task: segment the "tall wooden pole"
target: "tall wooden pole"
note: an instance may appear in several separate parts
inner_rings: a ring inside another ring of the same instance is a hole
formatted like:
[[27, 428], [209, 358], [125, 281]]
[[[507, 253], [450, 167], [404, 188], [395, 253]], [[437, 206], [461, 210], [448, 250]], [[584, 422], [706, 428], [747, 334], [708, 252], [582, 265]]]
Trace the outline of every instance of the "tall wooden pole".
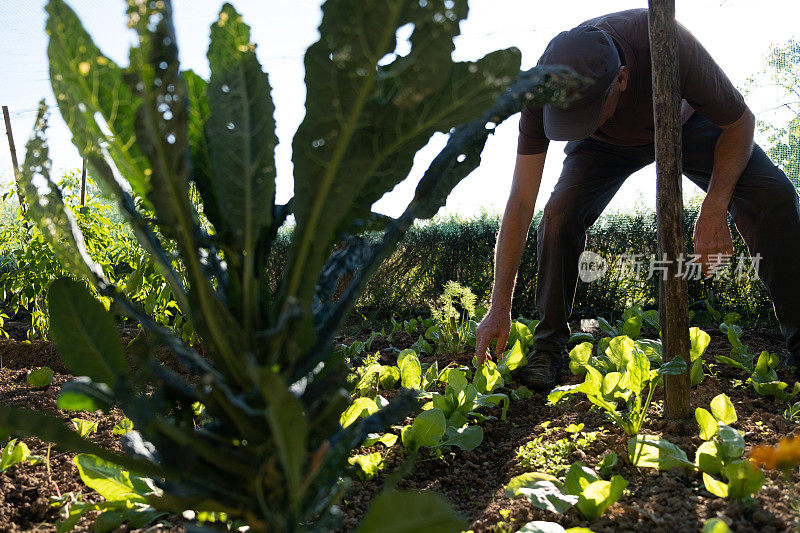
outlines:
[[[666, 271], [660, 283], [659, 312], [665, 361], [682, 356], [689, 366], [690, 341], [689, 337], [687, 284], [685, 279], [678, 277], [678, 258], [685, 248], [681, 180], [682, 173], [681, 124], [677, 37], [677, 24], [675, 18], [675, 0], [649, 0], [649, 27], [654, 105], [655, 133], [655, 153], [657, 177], [658, 259], [666, 261]], [[675, 420], [686, 418], [692, 414], [689, 398], [690, 386], [690, 376], [688, 371], [678, 375], [665, 375], [665, 411], [668, 418]]]
[[2, 108], [7, 135], [10, 151], [15, 180], [15, 187], [17, 190], [20, 207], [24, 215], [26, 211], [26, 208], [23, 195], [18, 186], [19, 180], [19, 170], [15, 147], [8, 108], [5, 104]]

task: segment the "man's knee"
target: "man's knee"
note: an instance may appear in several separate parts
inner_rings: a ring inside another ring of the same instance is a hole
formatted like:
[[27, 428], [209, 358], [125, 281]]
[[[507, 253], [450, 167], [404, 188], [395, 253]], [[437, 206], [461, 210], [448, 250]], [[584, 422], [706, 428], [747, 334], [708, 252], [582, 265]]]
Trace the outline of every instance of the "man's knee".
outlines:
[[755, 208], [764, 216], [768, 218], [770, 214], [776, 214], [787, 210], [792, 212], [796, 210], [798, 201], [798, 196], [796, 188], [781, 171], [776, 169], [776, 173], [768, 176], [761, 176], [756, 178], [756, 186], [749, 192], [745, 195], [752, 201], [756, 202]]
[[764, 174], [758, 181], [761, 185], [766, 195], [774, 195], [774, 199], [793, 199], [797, 197], [797, 192], [795, 186], [787, 177], [784, 172], [774, 165], [772, 171]]

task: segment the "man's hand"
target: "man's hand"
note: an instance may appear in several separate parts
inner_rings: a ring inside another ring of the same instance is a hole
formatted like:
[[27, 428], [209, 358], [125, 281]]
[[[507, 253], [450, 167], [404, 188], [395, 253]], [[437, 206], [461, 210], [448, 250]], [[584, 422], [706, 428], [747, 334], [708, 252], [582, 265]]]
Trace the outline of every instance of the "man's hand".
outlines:
[[[722, 131], [717, 140], [714, 153], [714, 166], [708, 189], [695, 225], [694, 236], [695, 253], [699, 256], [698, 260], [704, 275], [709, 276], [721, 265], [719, 260], [724, 256], [730, 257], [734, 253], [730, 231], [727, 222], [727, 209], [738, 181], [746, 167], [752, 153], [755, 118], [752, 112], [747, 107], [741, 117], [732, 124], [721, 126]], [[728, 262], [723, 259], [722, 264]]]
[[[497, 339], [496, 352], [498, 359], [502, 355], [510, 333], [511, 323], [511, 315], [510, 310], [501, 310], [492, 306], [476, 329], [476, 353], [478, 366], [483, 364], [487, 355], [487, 351], [492, 340]], [[491, 353], [489, 357], [491, 360]]]
[[697, 262], [701, 264], [701, 268], [704, 275], [709, 276], [726, 262], [723, 258], [732, 256], [734, 252], [730, 230], [727, 221], [727, 213], [725, 207], [717, 206], [713, 207], [707, 206], [704, 202], [696, 221], [694, 231], [694, 244], [695, 252], [698, 256]]

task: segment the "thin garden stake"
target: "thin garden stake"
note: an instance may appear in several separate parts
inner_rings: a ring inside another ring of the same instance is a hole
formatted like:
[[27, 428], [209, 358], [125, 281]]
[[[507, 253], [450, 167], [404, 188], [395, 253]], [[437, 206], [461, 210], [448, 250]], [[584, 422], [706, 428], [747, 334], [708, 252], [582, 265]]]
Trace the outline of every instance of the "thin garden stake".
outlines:
[[85, 206], [86, 184], [86, 161], [84, 158], [82, 161], [81, 188], [80, 201], [80, 206]]
[[8, 107], [4, 105], [2, 108], [9, 145], [15, 180], [15, 186], [17, 189], [19, 204], [23, 214], [25, 214], [26, 210], [23, 194], [16, 185], [18, 183], [19, 175], [19, 170], [15, 147], [9, 114]]
[[[655, 153], [657, 180], [658, 258], [663, 267], [659, 295], [659, 312], [664, 358], [667, 362], [676, 357], [682, 357], [689, 364], [690, 342], [688, 330], [688, 300], [686, 280], [678, 276], [678, 258], [684, 249], [683, 210], [681, 183], [682, 167], [681, 124], [677, 38], [677, 27], [674, 0], [649, 0], [649, 30], [652, 66], [653, 98], [655, 129]], [[689, 395], [690, 389], [690, 376], [688, 371], [681, 374], [665, 376], [665, 410], [667, 418], [675, 420], [687, 418], [692, 414]]]

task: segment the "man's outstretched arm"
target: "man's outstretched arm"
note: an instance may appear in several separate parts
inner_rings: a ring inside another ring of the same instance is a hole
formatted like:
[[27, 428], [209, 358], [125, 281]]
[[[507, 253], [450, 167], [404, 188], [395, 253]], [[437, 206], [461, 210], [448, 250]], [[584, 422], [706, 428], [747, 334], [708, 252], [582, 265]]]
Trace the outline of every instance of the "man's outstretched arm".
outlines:
[[753, 113], [747, 107], [742, 116], [731, 125], [721, 126], [722, 132], [717, 140], [714, 156], [714, 164], [709, 187], [696, 222], [694, 232], [694, 241], [695, 253], [700, 256], [697, 261], [703, 266], [704, 273], [710, 274], [714, 265], [709, 262], [711, 256], [718, 254], [732, 255], [734, 251], [730, 232], [727, 222], [727, 212], [735, 187], [749, 160], [752, 152], [755, 120]]
[[511, 305], [516, 275], [523, 253], [542, 177], [546, 153], [517, 156], [510, 195], [502, 219], [495, 251], [494, 279], [490, 309], [477, 328], [476, 337], [476, 353], [479, 365], [483, 363], [489, 345], [493, 339], [497, 339], [496, 354], [502, 354], [509, 335], [511, 324]]

